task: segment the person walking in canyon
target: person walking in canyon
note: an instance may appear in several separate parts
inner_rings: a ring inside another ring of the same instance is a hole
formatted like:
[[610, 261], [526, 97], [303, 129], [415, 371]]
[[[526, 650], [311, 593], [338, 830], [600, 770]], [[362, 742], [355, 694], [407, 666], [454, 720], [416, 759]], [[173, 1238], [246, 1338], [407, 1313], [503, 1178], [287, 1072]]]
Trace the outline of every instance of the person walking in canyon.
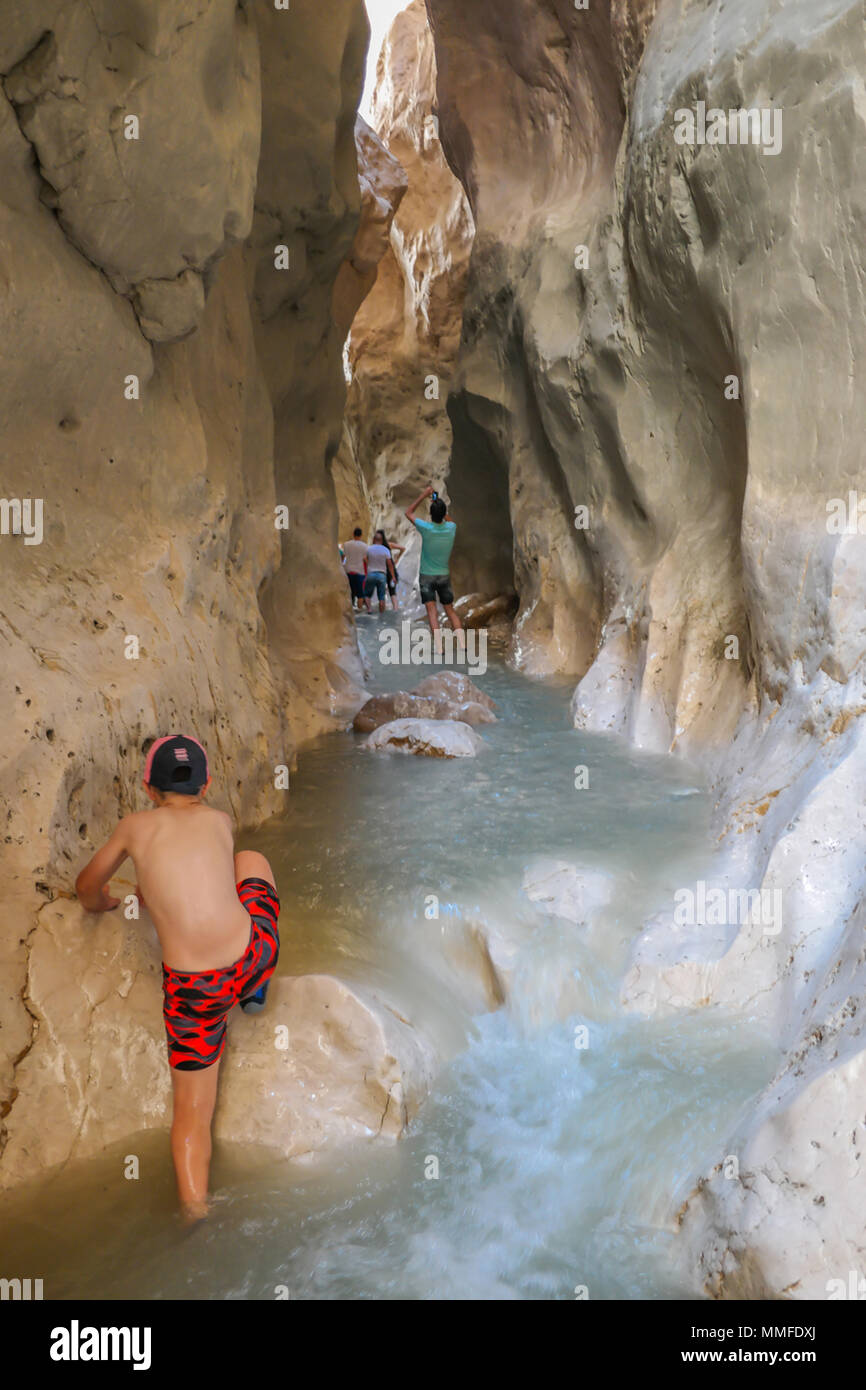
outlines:
[[[437, 600], [441, 601], [453, 632], [463, 632], [462, 624], [453, 606], [454, 596], [450, 580], [450, 559], [456, 536], [457, 526], [447, 513], [446, 504], [430, 484], [404, 514], [420, 534], [422, 543], [419, 576], [420, 597], [426, 608], [429, 624], [434, 637], [440, 630], [438, 617]], [[429, 522], [415, 518], [415, 511], [427, 497], [431, 497]]]
[[364, 600], [365, 568], [368, 548], [362, 539], [362, 531], [360, 527], [355, 527], [352, 539], [343, 543], [339, 548], [344, 559], [345, 570], [349, 584], [353, 608], [360, 607]]
[[116, 910], [120, 900], [107, 895], [106, 886], [127, 857], [132, 858], [137, 878], [136, 894], [150, 912], [163, 955], [164, 1020], [173, 1090], [171, 1145], [180, 1202], [187, 1218], [198, 1219], [206, 1214], [211, 1146], [211, 1125], [217, 1093], [219, 1067], [226, 1040], [227, 1016], [236, 1003], [246, 1012], [260, 1012], [279, 956], [279, 900], [269, 860], [256, 851], [233, 852], [233, 831], [229, 815], [202, 804], [210, 779], [206, 751], [196, 739], [184, 735], [158, 738], [148, 752], [143, 779], [145, 790], [156, 809], [126, 815], [105, 844], [78, 875], [75, 886], [79, 902], [90, 912]]
[[370, 599], [374, 592], [378, 598], [379, 612], [384, 613], [386, 606], [386, 594], [390, 576], [396, 588], [396, 574], [390, 550], [385, 541], [385, 536], [383, 530], [376, 530], [372, 543], [367, 549], [367, 576], [364, 589], [364, 595], [367, 612], [372, 613]]
[[397, 569], [397, 563], [405, 552], [405, 547], [394, 544], [388, 541], [382, 531], [383, 542], [391, 554], [393, 573], [388, 575], [387, 580], [388, 591], [394, 611], [398, 611], [397, 594], [397, 586], [399, 579], [399, 573]]

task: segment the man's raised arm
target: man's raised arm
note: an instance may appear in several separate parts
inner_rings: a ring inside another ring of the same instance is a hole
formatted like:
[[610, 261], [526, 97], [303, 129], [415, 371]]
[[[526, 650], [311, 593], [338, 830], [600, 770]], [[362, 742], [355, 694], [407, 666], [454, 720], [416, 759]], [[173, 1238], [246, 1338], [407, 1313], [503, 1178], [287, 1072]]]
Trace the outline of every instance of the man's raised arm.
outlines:
[[414, 524], [415, 519], [414, 514], [417, 509], [423, 501], [433, 493], [434, 489], [430, 484], [418, 497], [413, 504], [405, 510], [404, 514], [409, 521]]

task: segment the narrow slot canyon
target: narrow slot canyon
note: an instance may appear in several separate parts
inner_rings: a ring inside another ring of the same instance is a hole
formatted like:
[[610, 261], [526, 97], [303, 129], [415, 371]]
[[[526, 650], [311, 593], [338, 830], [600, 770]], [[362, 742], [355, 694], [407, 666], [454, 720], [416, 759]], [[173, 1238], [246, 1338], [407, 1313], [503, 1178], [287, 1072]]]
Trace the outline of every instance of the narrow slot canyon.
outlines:
[[[0, 934], [0, 1287], [2, 1295], [79, 1302], [390, 1300], [811, 1303], [866, 1296], [863, 1101], [866, 890], [866, 507], [858, 497], [863, 419], [866, 0], [328, 0], [0, 0], [0, 406], [6, 434], [0, 504], [3, 899]], [[178, 1135], [211, 1081], [213, 1149], [203, 1202], [185, 1201]], [[224, 1005], [201, 983], [226, 975]]]

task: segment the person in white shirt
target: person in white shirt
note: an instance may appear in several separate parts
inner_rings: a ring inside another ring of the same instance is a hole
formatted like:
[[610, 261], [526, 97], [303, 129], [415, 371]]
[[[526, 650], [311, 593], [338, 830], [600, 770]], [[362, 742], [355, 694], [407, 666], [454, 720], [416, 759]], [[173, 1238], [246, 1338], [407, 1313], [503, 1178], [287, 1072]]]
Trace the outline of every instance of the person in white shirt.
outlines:
[[372, 544], [367, 548], [366, 562], [367, 566], [367, 576], [364, 589], [364, 597], [368, 613], [373, 613], [370, 599], [374, 592], [378, 595], [379, 613], [385, 612], [386, 604], [387, 582], [390, 575], [396, 583], [396, 573], [390, 551], [386, 544], [383, 531], [377, 530], [374, 535]]
[[360, 527], [355, 527], [352, 540], [345, 542], [339, 547], [343, 557], [345, 570], [349, 583], [353, 607], [360, 606], [364, 599], [365, 565], [368, 548], [361, 538], [363, 533]]

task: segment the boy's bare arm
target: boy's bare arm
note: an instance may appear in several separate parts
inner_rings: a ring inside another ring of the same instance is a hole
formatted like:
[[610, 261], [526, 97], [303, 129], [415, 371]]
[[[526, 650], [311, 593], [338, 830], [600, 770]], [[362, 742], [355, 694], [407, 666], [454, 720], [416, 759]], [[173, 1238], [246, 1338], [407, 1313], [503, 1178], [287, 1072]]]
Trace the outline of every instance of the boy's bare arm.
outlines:
[[129, 854], [125, 824], [122, 820], [106, 844], [98, 851], [77, 877], [75, 887], [77, 896], [83, 907], [90, 911], [97, 912], [112, 910], [119, 905], [120, 899], [110, 897], [105, 891], [105, 886]]

